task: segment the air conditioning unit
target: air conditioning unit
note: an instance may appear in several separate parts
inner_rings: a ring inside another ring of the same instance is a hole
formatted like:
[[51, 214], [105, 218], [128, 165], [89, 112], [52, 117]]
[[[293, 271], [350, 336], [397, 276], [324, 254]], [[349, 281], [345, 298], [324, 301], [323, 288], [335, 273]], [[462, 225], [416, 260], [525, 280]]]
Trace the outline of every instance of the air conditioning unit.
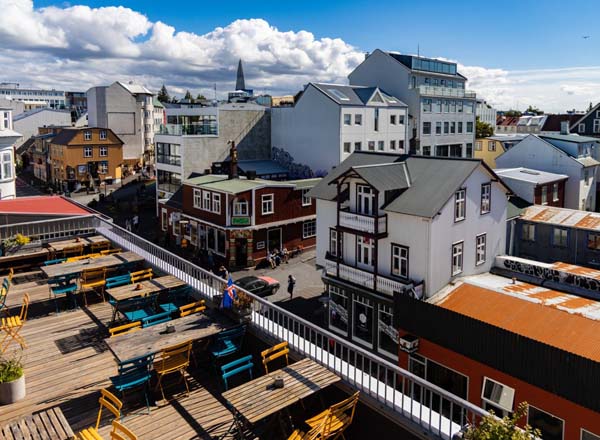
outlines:
[[419, 340], [415, 335], [407, 334], [399, 338], [399, 343], [400, 349], [406, 352], [411, 353], [416, 352], [419, 347]]

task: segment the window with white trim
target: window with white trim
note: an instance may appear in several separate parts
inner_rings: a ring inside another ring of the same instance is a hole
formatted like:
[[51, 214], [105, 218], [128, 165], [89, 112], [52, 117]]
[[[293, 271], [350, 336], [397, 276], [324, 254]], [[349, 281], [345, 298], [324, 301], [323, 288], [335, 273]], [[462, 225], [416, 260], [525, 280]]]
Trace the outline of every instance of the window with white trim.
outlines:
[[562, 440], [564, 437], [564, 420], [561, 419], [545, 411], [530, 405], [528, 406], [527, 422], [532, 428], [536, 428], [540, 430], [542, 439], [547, 440]]
[[99, 149], [99, 153], [100, 157], [107, 157], [108, 155], [108, 147], [106, 146], [100, 146]]
[[553, 186], [553, 202], [557, 202], [559, 199], [559, 187], [558, 183], [554, 183]]
[[302, 189], [302, 206], [311, 206], [312, 204], [312, 198], [308, 196], [307, 195], [310, 190], [309, 188], [307, 189]]
[[490, 212], [491, 208], [491, 183], [486, 183], [481, 185], [481, 203], [480, 210], [481, 214], [485, 214]]
[[455, 212], [454, 221], [457, 222], [465, 219], [466, 209], [466, 189], [459, 189], [455, 194]]
[[484, 382], [483, 382], [481, 398], [484, 403], [484, 408], [487, 410], [493, 410], [496, 415], [500, 417], [507, 415], [513, 411], [515, 389], [514, 389], [487, 377], [484, 377]]
[[212, 212], [218, 214], [222, 213], [221, 212], [221, 194], [219, 193], [213, 193], [212, 196]]
[[585, 133], [585, 128], [586, 128], [584, 123], [580, 123], [578, 126], [578, 132], [581, 133]]
[[211, 211], [211, 194], [209, 191], [203, 190], [202, 193], [203, 201], [202, 205], [202, 209], [206, 211]]
[[167, 209], [163, 208], [161, 210], [161, 227], [162, 231], [167, 231], [168, 225], [168, 214]]
[[598, 134], [596, 133], [600, 133], [600, 119], [595, 119], [593, 122], [593, 133]]
[[463, 252], [464, 242], [459, 242], [452, 245], [452, 275], [454, 276], [462, 273], [463, 269]]
[[98, 162], [98, 173], [101, 174], [108, 174], [108, 161], [102, 161]]
[[522, 234], [521, 236], [522, 240], [529, 241], [535, 241], [535, 224], [529, 223], [524, 223], [522, 226]]
[[202, 191], [199, 189], [194, 189], [193, 192], [193, 207], [198, 209], [202, 209]]
[[85, 131], [84, 134], [84, 140], [88, 141], [92, 139], [92, 135], [91, 131]]
[[235, 202], [233, 208], [233, 215], [236, 216], [248, 216], [248, 202], [244, 200], [240, 200]]
[[393, 275], [405, 278], [408, 278], [409, 270], [409, 247], [392, 244], [391, 248], [392, 248], [391, 256], [392, 260], [391, 265]]
[[597, 435], [590, 432], [582, 428], [581, 431], [580, 440], [600, 440], [600, 435]]
[[83, 151], [84, 158], [91, 158], [93, 154], [93, 150], [92, 147], [85, 147], [84, 146]]
[[99, 134], [100, 140], [106, 140], [107, 138], [107, 132], [104, 130], [100, 130]]
[[351, 114], [344, 114], [343, 119], [344, 117], [344, 125], [348, 125], [347, 126], [351, 125], [351, 119], [352, 121]]
[[541, 191], [541, 205], [547, 205], [548, 201], [547, 186], [542, 186]]
[[335, 229], [331, 228], [330, 231], [330, 240], [329, 249], [330, 255], [334, 256], [338, 256], [338, 243], [339, 245], [339, 251], [340, 249], [339, 255], [341, 258], [343, 247], [342, 240], [343, 234]]
[[13, 178], [13, 168], [12, 153], [9, 149], [8, 151], [3, 151], [0, 156], [0, 180], [5, 180]]
[[486, 262], [486, 234], [481, 234], [477, 236], [476, 237], [476, 265], [480, 265]]
[[266, 194], [261, 196], [261, 201], [262, 215], [273, 214], [274, 212], [274, 194]]
[[303, 239], [310, 238], [316, 236], [316, 220], [312, 219], [314, 220], [310, 220], [303, 222]]

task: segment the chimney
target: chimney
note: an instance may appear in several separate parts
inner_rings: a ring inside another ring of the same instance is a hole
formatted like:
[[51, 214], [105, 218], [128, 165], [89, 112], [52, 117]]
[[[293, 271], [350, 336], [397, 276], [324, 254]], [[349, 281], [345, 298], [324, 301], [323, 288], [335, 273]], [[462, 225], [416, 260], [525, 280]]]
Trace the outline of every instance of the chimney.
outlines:
[[368, 51], [364, 53], [364, 58], [365, 60], [369, 57], [370, 53]]
[[229, 179], [233, 179], [238, 178], [238, 160], [237, 151], [234, 140], [230, 140], [228, 143], [231, 145], [230, 154], [230, 162]]
[[569, 125], [569, 121], [561, 121], [561, 128], [560, 132], [562, 135], [566, 135], [570, 134]]

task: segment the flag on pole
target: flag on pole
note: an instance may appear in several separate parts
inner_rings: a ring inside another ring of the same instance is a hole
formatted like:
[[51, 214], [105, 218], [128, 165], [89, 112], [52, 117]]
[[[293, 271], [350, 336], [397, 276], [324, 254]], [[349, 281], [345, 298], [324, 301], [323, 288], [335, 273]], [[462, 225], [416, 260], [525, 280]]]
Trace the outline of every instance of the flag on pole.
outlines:
[[235, 299], [237, 299], [236, 289], [235, 288], [231, 277], [230, 275], [226, 287], [224, 291], [223, 302], [223, 308], [231, 308]]

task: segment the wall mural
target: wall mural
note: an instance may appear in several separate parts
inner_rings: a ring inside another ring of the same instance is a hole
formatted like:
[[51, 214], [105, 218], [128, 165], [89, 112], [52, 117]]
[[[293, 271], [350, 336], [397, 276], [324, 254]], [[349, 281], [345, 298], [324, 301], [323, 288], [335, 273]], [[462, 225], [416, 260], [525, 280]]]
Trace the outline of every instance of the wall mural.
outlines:
[[595, 292], [600, 292], [600, 280], [583, 274], [574, 274], [547, 267], [537, 265], [527, 262], [508, 259], [504, 257], [496, 257], [503, 263], [495, 265], [513, 272], [531, 276], [545, 280], [567, 285]]
[[323, 177], [328, 173], [324, 170], [318, 170], [313, 172], [309, 166], [294, 162], [294, 158], [286, 151], [277, 147], [272, 147], [272, 160], [274, 161], [288, 170], [290, 179], [301, 179], [317, 177]]

